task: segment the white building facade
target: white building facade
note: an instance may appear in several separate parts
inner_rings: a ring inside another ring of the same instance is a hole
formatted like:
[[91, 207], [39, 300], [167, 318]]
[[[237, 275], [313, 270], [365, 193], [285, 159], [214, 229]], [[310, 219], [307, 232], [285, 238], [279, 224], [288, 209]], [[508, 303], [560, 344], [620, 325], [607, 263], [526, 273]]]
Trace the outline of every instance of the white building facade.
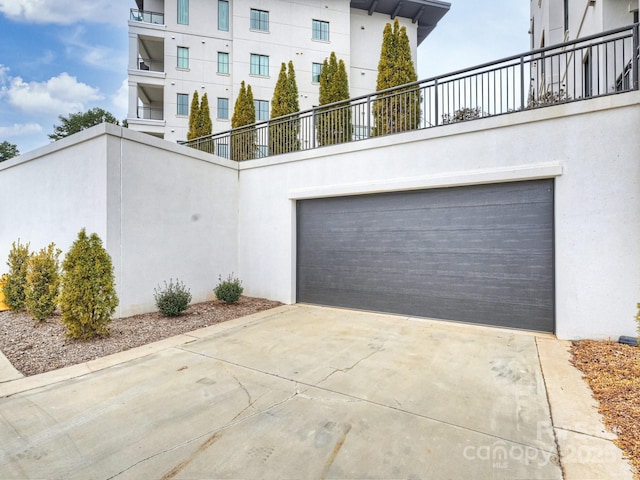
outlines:
[[[619, 93], [631, 89], [634, 65], [637, 61], [637, 27], [632, 26], [638, 22], [638, 0], [531, 0], [530, 38], [532, 50], [545, 49], [544, 59], [531, 63], [531, 89], [529, 93], [529, 104], [537, 105], [589, 98], [593, 96]], [[629, 30], [617, 42], [606, 44], [599, 39], [595, 41], [591, 36], [625, 28]]]
[[625, 26], [638, 22], [638, 0], [530, 0], [531, 18], [531, 26], [530, 30], [532, 50], [573, 40]]
[[129, 96], [128, 123], [130, 128], [172, 141], [186, 140], [189, 110], [195, 90], [201, 96], [207, 92], [214, 133], [229, 130], [236, 96], [242, 81], [252, 86], [258, 121], [269, 119], [272, 96], [282, 63], [293, 61], [300, 98], [300, 107], [303, 111], [318, 104], [319, 76], [322, 63], [333, 52], [344, 61], [349, 74], [350, 94], [354, 97], [375, 91], [377, 69], [384, 25], [396, 18], [407, 30], [415, 62], [417, 48], [448, 10], [450, 3], [430, 0], [326, 0], [322, 2], [307, 0], [136, 0], [136, 8], [132, 8], [129, 23]]

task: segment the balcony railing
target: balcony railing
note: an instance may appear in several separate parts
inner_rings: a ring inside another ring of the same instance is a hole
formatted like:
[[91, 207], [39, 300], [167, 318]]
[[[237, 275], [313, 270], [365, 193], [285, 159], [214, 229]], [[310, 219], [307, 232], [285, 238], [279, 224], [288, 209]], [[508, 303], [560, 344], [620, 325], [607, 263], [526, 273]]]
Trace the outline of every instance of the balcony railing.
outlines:
[[162, 25], [164, 25], [164, 14], [156, 12], [134, 9], [130, 9], [130, 20], [140, 22]]
[[137, 109], [137, 119], [156, 120], [164, 120], [163, 113], [163, 108], [149, 107], [142, 107], [138, 106]]
[[303, 150], [444, 125], [589, 99], [638, 89], [639, 35], [638, 23], [627, 27], [510, 57], [471, 68], [301, 112], [181, 143], [211, 153], [238, 161]]

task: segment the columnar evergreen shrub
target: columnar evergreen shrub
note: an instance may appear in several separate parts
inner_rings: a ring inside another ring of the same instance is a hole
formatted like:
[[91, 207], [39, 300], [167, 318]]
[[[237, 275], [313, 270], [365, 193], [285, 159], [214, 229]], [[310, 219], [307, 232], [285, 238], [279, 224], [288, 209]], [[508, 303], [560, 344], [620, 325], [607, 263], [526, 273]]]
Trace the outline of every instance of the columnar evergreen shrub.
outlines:
[[159, 286], [154, 289], [154, 298], [159, 311], [165, 316], [177, 316], [188, 307], [192, 297], [189, 290], [186, 288], [184, 284], [177, 279], [175, 284], [171, 278], [170, 283], [164, 282], [164, 289]]
[[[379, 91], [403, 85], [417, 81], [417, 76], [413, 62], [408, 37], [404, 26], [400, 27], [399, 22], [395, 18], [393, 26], [388, 22], [384, 29], [377, 79], [376, 90]], [[418, 86], [412, 86], [377, 96], [373, 106], [373, 110], [375, 121], [374, 135], [382, 135], [418, 129], [421, 116], [421, 97]]]
[[193, 94], [190, 108], [189, 117], [189, 129], [187, 135], [187, 139], [190, 140], [198, 137], [199, 135], [198, 123], [200, 116], [200, 105], [198, 92], [196, 89]]
[[[328, 110], [320, 109], [316, 120], [318, 146], [331, 145], [351, 141], [353, 131], [351, 111], [351, 105], [345, 102], [344, 106], [331, 106]], [[324, 60], [320, 76], [319, 105], [325, 105], [349, 99], [350, 97], [346, 68], [343, 59], [338, 61], [335, 52], [331, 52], [329, 59]]]
[[233, 277], [231, 273], [224, 282], [221, 276], [219, 276], [219, 283], [214, 290], [214, 293], [218, 299], [223, 301], [228, 304], [236, 303], [239, 299], [243, 291], [242, 282], [237, 278]]
[[[197, 120], [198, 128], [198, 137], [203, 137], [210, 136], [212, 132], [212, 122], [210, 114], [210, 109], [206, 92], [202, 97], [199, 112], [199, 116]], [[214, 154], [215, 152], [215, 148], [213, 140], [209, 138], [199, 140], [197, 147], [199, 150]]]
[[[298, 115], [290, 115], [299, 111], [298, 90], [295, 75], [294, 65], [292, 61], [289, 61], [288, 66], [282, 61], [281, 68], [272, 99], [271, 120], [269, 124], [269, 151], [270, 155], [276, 155], [300, 150], [299, 132], [300, 130], [300, 121]], [[287, 118], [278, 120], [279, 118], [287, 115]]]
[[[257, 134], [255, 126], [250, 126], [256, 122], [256, 117], [254, 101], [252, 90], [250, 85], [246, 85], [243, 80], [234, 107], [234, 112], [232, 118], [232, 128], [234, 129], [231, 135], [231, 160], [240, 161], [252, 159], [256, 158], [257, 146]], [[246, 126], [248, 128], [238, 128]]]
[[67, 328], [69, 337], [87, 339], [99, 335], [108, 335], [108, 326], [118, 304], [118, 300], [115, 289], [113, 269], [111, 259], [108, 253], [104, 248], [101, 240], [95, 232], [88, 236], [83, 228], [63, 261], [62, 291], [60, 298], [60, 306], [62, 313], [62, 321]]
[[27, 266], [27, 280], [25, 302], [27, 310], [35, 321], [43, 321], [52, 314], [57, 305], [60, 285], [59, 264], [59, 257], [61, 250], [55, 248], [55, 244], [51, 243], [48, 247], [42, 249], [37, 253], [32, 254], [29, 258]]
[[12, 247], [9, 253], [7, 263], [9, 270], [3, 290], [5, 298], [5, 302], [12, 311], [19, 311], [24, 310], [25, 306], [27, 275], [27, 267], [29, 256], [29, 243], [22, 245], [18, 239], [18, 242], [13, 242]]
[[198, 126], [198, 136], [202, 137], [203, 136], [211, 135], [212, 131], [212, 122], [210, 114], [210, 110], [207, 93], [205, 93], [202, 97], [198, 114], [197, 124]]

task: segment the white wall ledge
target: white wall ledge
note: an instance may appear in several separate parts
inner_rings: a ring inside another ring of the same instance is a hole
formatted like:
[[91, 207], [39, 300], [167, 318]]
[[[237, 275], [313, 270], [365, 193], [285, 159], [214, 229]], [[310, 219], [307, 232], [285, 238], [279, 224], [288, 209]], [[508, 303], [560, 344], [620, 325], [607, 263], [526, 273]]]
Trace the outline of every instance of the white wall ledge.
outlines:
[[551, 163], [526, 165], [514, 167], [492, 168], [467, 171], [447, 172], [441, 174], [407, 178], [393, 178], [369, 182], [341, 184], [289, 190], [288, 198], [292, 200], [299, 200], [316, 198], [402, 191], [436, 188], [441, 188], [481, 184], [533, 180], [562, 176], [563, 170], [562, 165], [558, 162]]

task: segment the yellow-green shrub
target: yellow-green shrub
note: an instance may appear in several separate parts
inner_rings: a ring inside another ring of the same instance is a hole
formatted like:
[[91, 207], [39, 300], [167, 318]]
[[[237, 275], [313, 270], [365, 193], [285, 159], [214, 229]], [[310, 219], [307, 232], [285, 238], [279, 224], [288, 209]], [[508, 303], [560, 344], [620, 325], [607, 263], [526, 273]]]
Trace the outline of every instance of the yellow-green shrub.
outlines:
[[95, 232], [88, 237], [84, 228], [79, 232], [78, 237], [65, 257], [63, 264], [62, 290], [60, 298], [60, 306], [62, 314], [62, 321], [67, 328], [69, 337], [87, 339], [99, 335], [105, 335], [109, 333], [108, 326], [118, 304], [118, 299], [115, 290], [113, 268], [111, 258], [102, 245], [102, 241]]
[[51, 243], [47, 248], [43, 248], [37, 253], [32, 254], [29, 258], [27, 264], [25, 302], [27, 310], [35, 321], [43, 321], [52, 314], [57, 305], [60, 284], [59, 265], [58, 260], [61, 250], [55, 248], [55, 244]]
[[22, 311], [25, 307], [25, 300], [27, 277], [27, 264], [29, 257], [29, 242], [25, 245], [21, 244], [19, 239], [17, 243], [13, 241], [12, 247], [9, 253], [7, 264], [9, 268], [9, 273], [5, 278], [6, 282], [3, 288], [3, 293], [5, 297], [5, 302], [12, 311]]

